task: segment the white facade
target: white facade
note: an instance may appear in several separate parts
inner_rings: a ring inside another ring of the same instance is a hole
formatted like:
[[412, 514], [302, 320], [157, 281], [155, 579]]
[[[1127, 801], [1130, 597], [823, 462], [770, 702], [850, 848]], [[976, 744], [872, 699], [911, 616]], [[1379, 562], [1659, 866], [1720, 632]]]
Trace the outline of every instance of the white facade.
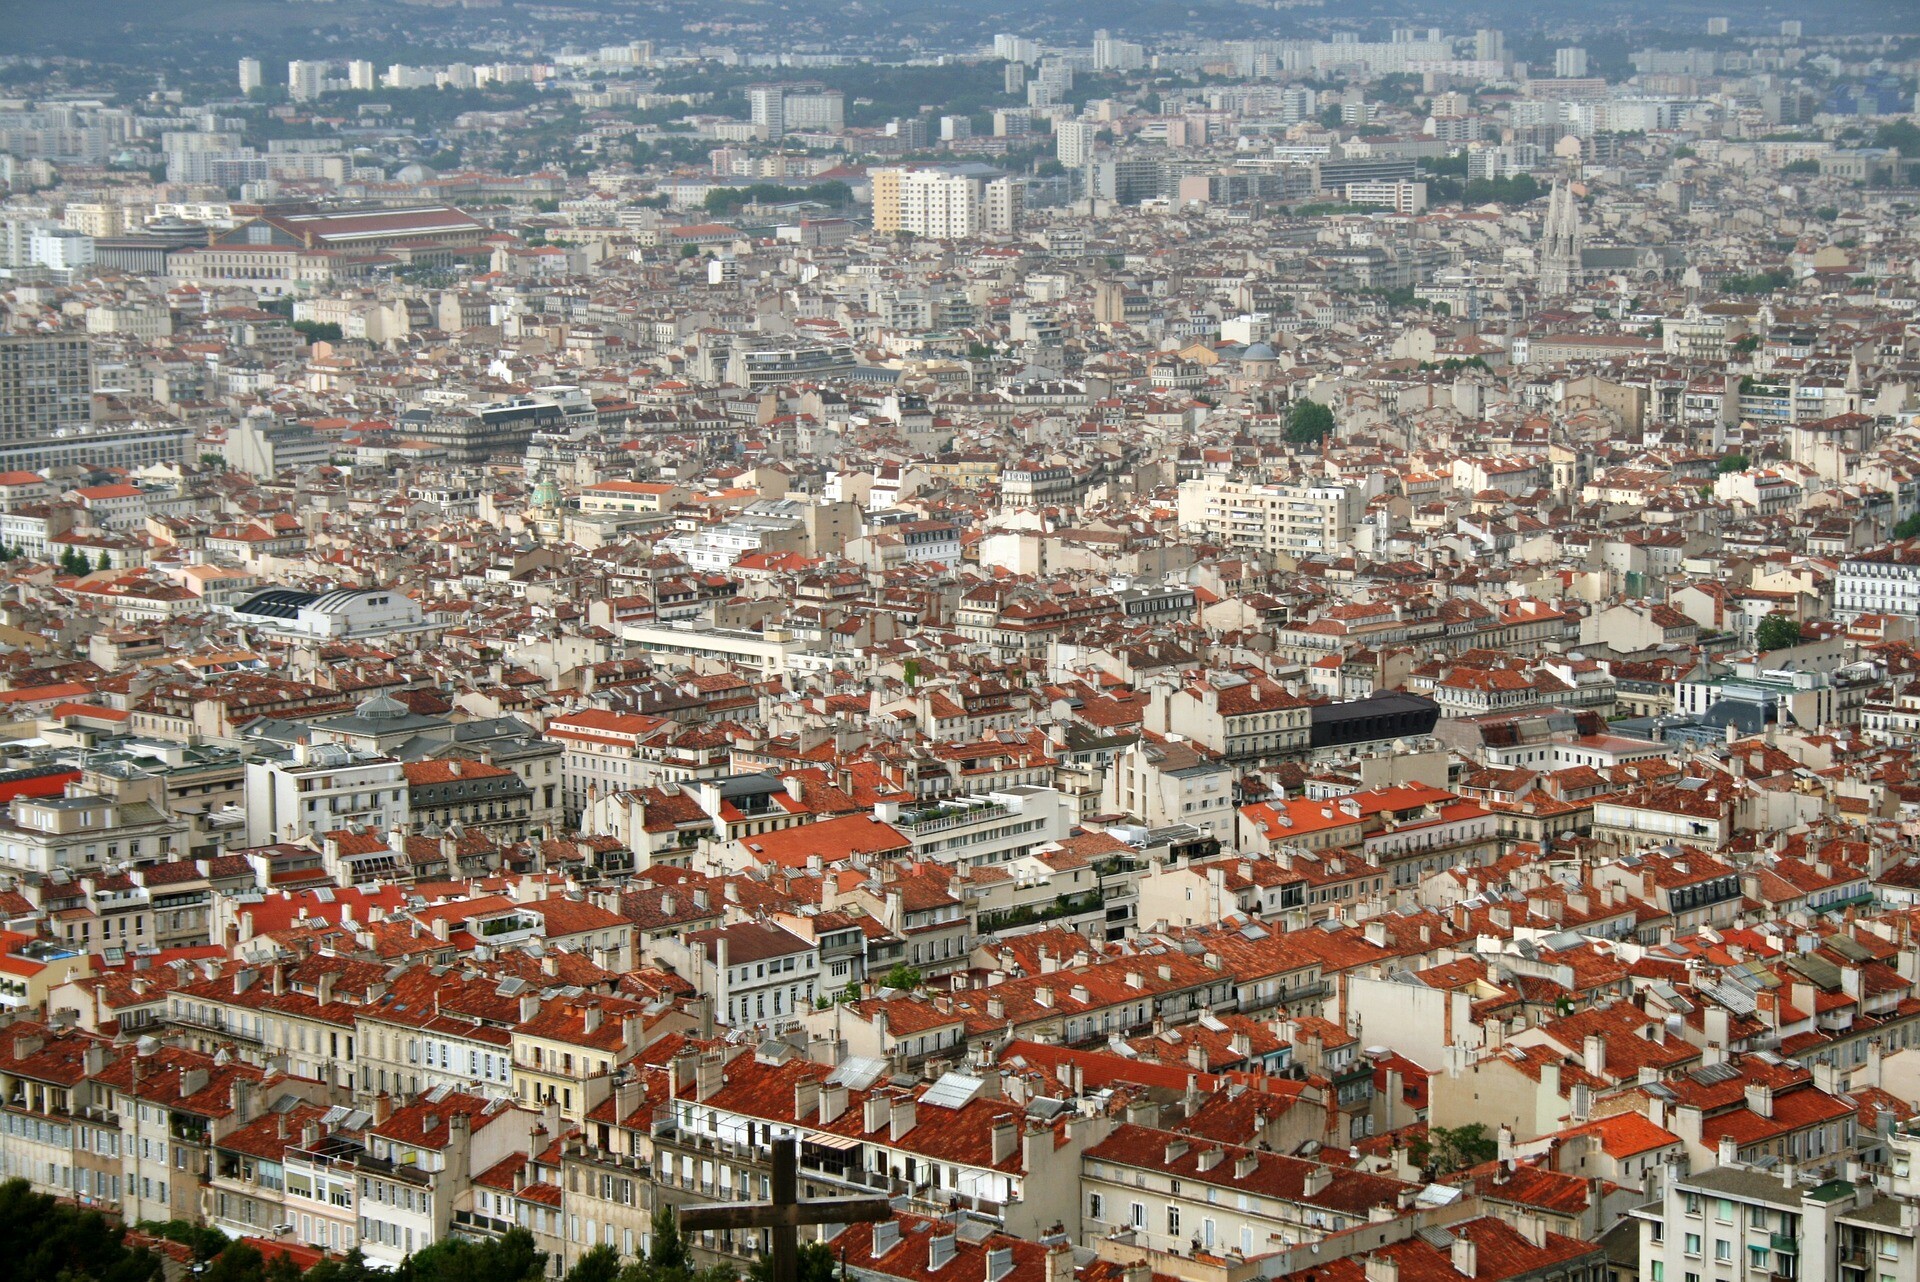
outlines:
[[382, 834], [407, 826], [409, 818], [408, 787], [401, 762], [387, 756], [357, 753], [335, 744], [300, 744], [290, 760], [248, 762], [246, 769], [246, 813], [248, 845], [262, 845], [311, 837], [357, 825]]

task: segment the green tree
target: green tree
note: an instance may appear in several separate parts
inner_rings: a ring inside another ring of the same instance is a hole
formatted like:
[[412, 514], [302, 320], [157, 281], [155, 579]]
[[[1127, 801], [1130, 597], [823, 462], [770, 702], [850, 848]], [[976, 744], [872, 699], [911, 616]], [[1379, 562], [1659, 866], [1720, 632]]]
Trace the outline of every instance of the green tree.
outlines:
[[1893, 531], [1896, 538], [1903, 539], [1910, 539], [1920, 534], [1920, 512], [1904, 519], [1895, 525]]
[[1722, 474], [1737, 472], [1747, 469], [1751, 464], [1750, 456], [1740, 453], [1731, 453], [1720, 459], [1716, 465], [1717, 471]]
[[515, 1227], [496, 1239], [480, 1242], [451, 1237], [438, 1241], [407, 1257], [393, 1276], [400, 1282], [541, 1282], [545, 1274], [546, 1253], [537, 1250], [531, 1233]]
[[100, 1212], [60, 1203], [48, 1195], [34, 1192], [26, 1179], [13, 1179], [0, 1184], [0, 1257], [9, 1261], [8, 1274], [23, 1279], [70, 1279], [74, 1282], [157, 1282], [163, 1276], [160, 1256], [143, 1249], [129, 1248], [124, 1241], [124, 1228], [109, 1223]]
[[[266, 1264], [259, 1249], [246, 1241], [233, 1241], [208, 1264], [201, 1275], [202, 1282], [265, 1282], [267, 1274]], [[279, 1258], [285, 1259], [284, 1252]]]
[[205, 467], [222, 470], [226, 470], [226, 461], [223, 455], [212, 451], [202, 453], [199, 457], [199, 463]]
[[1489, 1135], [1484, 1124], [1474, 1123], [1457, 1128], [1429, 1127], [1426, 1155], [1422, 1164], [1430, 1167], [1439, 1175], [1472, 1167], [1495, 1159], [1498, 1155], [1497, 1141]]
[[340, 342], [344, 335], [341, 325], [335, 322], [293, 321], [291, 328], [302, 335], [310, 342]]
[[1335, 431], [1335, 423], [1332, 411], [1320, 403], [1308, 400], [1295, 401], [1289, 411], [1285, 434], [1288, 441], [1298, 445], [1318, 445]]
[[112, 569], [111, 558], [109, 552], [103, 549], [99, 555], [96, 566], [97, 570], [102, 571], [108, 571]]
[[881, 981], [883, 987], [901, 990], [910, 990], [919, 988], [923, 981], [922, 972], [916, 968], [901, 964], [888, 971]]
[[[797, 1282], [836, 1282], [837, 1266], [831, 1246], [825, 1242], [811, 1241], [799, 1245], [797, 1264]], [[773, 1282], [771, 1258], [763, 1256], [751, 1265], [747, 1274], [747, 1282]]]
[[565, 1276], [565, 1282], [618, 1282], [622, 1271], [618, 1251], [609, 1244], [601, 1244], [591, 1249], [582, 1256]]
[[139, 1231], [193, 1248], [197, 1260], [206, 1261], [221, 1253], [233, 1240], [217, 1230], [182, 1219], [176, 1219], [167, 1222], [143, 1221], [136, 1225]]
[[1771, 614], [1761, 620], [1755, 631], [1755, 644], [1759, 650], [1768, 651], [1790, 648], [1798, 644], [1801, 638], [1801, 631], [1798, 622], [1789, 616], [1781, 614]]
[[677, 1216], [673, 1207], [663, 1203], [656, 1208], [651, 1221], [651, 1240], [645, 1264], [661, 1279], [690, 1276], [692, 1270], [690, 1257], [680, 1233]]
[[307, 1272], [304, 1282], [383, 1282], [388, 1275], [368, 1265], [361, 1251], [355, 1246], [345, 1257], [323, 1259]]

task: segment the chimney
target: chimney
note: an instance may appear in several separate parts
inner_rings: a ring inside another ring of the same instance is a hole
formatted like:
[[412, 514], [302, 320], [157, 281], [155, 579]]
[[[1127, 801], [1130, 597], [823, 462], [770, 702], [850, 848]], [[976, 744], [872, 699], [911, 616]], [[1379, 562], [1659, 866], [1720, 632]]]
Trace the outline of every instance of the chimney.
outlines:
[[668, 1088], [667, 1092], [669, 1099], [678, 1099], [682, 1088], [695, 1081], [697, 1076], [698, 1052], [690, 1048], [684, 1048], [669, 1059], [667, 1067]]
[[913, 1130], [917, 1122], [917, 1103], [912, 1095], [900, 1095], [893, 1100], [889, 1113], [889, 1137], [892, 1142], [897, 1142]]
[[583, 1032], [590, 1035], [598, 1031], [602, 1022], [602, 1010], [597, 1002], [588, 1002], [581, 1009]]
[[374, 1124], [378, 1125], [383, 1124], [391, 1118], [393, 1104], [392, 1097], [385, 1091], [381, 1091], [374, 1099], [372, 1112]]
[[1463, 1237], [1455, 1237], [1451, 1246], [1451, 1263], [1455, 1271], [1469, 1279], [1476, 1277], [1477, 1267], [1477, 1249], [1473, 1240]]
[[996, 1120], [991, 1130], [992, 1162], [997, 1165], [1007, 1160], [1015, 1154], [1019, 1147], [1020, 1122], [1017, 1117], [1007, 1116]]
[[522, 1023], [532, 1020], [539, 1014], [541, 1007], [541, 998], [537, 992], [524, 994], [520, 997], [519, 1008], [519, 1018]]
[[1074, 1282], [1073, 1249], [1063, 1242], [1049, 1248], [1046, 1260], [1046, 1273], [1044, 1282]]
[[848, 1101], [848, 1090], [845, 1084], [829, 1082], [820, 1085], [818, 1099], [818, 1123], [823, 1126], [830, 1124], [844, 1114]]
[[956, 1234], [948, 1233], [929, 1238], [928, 1268], [930, 1272], [938, 1272], [954, 1257], [956, 1246]]
[[1013, 1251], [1009, 1246], [987, 1251], [984, 1282], [1000, 1282], [1012, 1272], [1014, 1264]]
[[1250, 1176], [1258, 1169], [1259, 1159], [1256, 1153], [1249, 1152], [1240, 1156], [1236, 1161], [1234, 1169], [1234, 1179], [1239, 1180], [1244, 1180]]
[[1758, 1116], [1772, 1119], [1774, 1108], [1773, 1092], [1771, 1086], [1757, 1082], [1749, 1082], [1745, 1088], [1745, 1096], [1747, 1107]]
[[186, 1099], [205, 1089], [209, 1081], [209, 1071], [202, 1066], [182, 1071], [179, 1077], [179, 1098]]
[[717, 1092], [723, 1082], [724, 1059], [719, 1055], [703, 1055], [698, 1062], [696, 1073], [696, 1100], [703, 1103]]
[[1597, 1077], [1604, 1077], [1606, 1069], [1606, 1048], [1604, 1039], [1598, 1035], [1589, 1034], [1585, 1037], [1583, 1045], [1583, 1067], [1587, 1073]]
[[1365, 1282], [1400, 1282], [1397, 1262], [1391, 1258], [1376, 1254], [1367, 1256], [1365, 1260]]
[[883, 1258], [902, 1240], [900, 1226], [898, 1220], [887, 1220], [874, 1225], [871, 1241], [871, 1256], [875, 1259]]
[[1331, 1168], [1323, 1164], [1315, 1164], [1305, 1177], [1303, 1188], [1303, 1195], [1310, 1198], [1316, 1196], [1325, 1190], [1331, 1182]]
[[863, 1122], [863, 1133], [872, 1134], [887, 1122], [889, 1117], [889, 1101], [884, 1094], [874, 1093], [868, 1095], [864, 1101]]
[[794, 1101], [794, 1112], [796, 1123], [806, 1123], [814, 1117], [820, 1104], [821, 1094], [819, 1080], [812, 1078], [805, 1078], [795, 1082], [793, 1089]]

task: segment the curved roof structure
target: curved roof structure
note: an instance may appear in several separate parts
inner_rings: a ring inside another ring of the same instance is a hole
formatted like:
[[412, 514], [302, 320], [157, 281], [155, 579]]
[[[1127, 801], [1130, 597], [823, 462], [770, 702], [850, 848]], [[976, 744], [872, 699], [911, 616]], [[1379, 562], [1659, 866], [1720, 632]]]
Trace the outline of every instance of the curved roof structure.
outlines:
[[285, 619], [295, 619], [301, 610], [318, 599], [317, 594], [297, 589], [275, 588], [258, 592], [235, 608], [237, 613]]

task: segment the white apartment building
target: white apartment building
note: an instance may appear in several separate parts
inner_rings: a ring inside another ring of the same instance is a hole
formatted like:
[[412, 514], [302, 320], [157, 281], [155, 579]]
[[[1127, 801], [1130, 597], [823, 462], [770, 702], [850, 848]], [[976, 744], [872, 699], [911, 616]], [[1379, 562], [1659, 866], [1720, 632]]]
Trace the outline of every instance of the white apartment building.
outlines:
[[1071, 834], [1078, 817], [1077, 802], [1067, 794], [1051, 788], [1020, 786], [992, 793], [944, 799], [932, 805], [919, 806], [879, 803], [874, 816], [911, 838], [914, 859], [962, 867], [1000, 865], [1025, 856], [1042, 844], [1064, 841]]
[[117, 802], [105, 796], [81, 793], [55, 797], [15, 797], [8, 808], [6, 826], [0, 830], [0, 869], [44, 875], [57, 868], [78, 872], [102, 872], [124, 863], [157, 863], [173, 857], [188, 831], [187, 823], [169, 818], [148, 802]]
[[1241, 482], [1209, 475], [1180, 484], [1178, 502], [1179, 525], [1183, 532], [1203, 534], [1236, 549], [1304, 556], [1328, 552], [1349, 543], [1364, 511], [1364, 496], [1358, 488], [1342, 484], [1280, 485]]
[[1842, 621], [1851, 621], [1865, 614], [1894, 615], [1909, 618], [1920, 618], [1920, 546], [1910, 542], [1893, 544], [1855, 554], [1844, 559], [1835, 582], [1834, 615]]
[[1060, 164], [1070, 170], [1083, 169], [1092, 157], [1098, 127], [1092, 122], [1084, 121], [1060, 120], [1054, 125], [1056, 157]]
[[325, 78], [327, 67], [324, 62], [305, 60], [293, 60], [288, 63], [288, 88], [290, 98], [295, 101], [307, 101], [321, 96], [325, 91]]
[[248, 762], [246, 769], [246, 816], [248, 845], [262, 845], [320, 835], [358, 825], [383, 834], [406, 826], [409, 820], [408, 787], [401, 761], [388, 756], [356, 752], [337, 744], [298, 744], [291, 758]]
[[600, 709], [585, 709], [549, 719], [545, 736], [562, 744], [562, 791], [566, 821], [572, 824], [595, 801], [623, 792], [637, 790], [655, 782], [653, 766], [640, 750], [641, 741], [663, 725], [660, 718]]

